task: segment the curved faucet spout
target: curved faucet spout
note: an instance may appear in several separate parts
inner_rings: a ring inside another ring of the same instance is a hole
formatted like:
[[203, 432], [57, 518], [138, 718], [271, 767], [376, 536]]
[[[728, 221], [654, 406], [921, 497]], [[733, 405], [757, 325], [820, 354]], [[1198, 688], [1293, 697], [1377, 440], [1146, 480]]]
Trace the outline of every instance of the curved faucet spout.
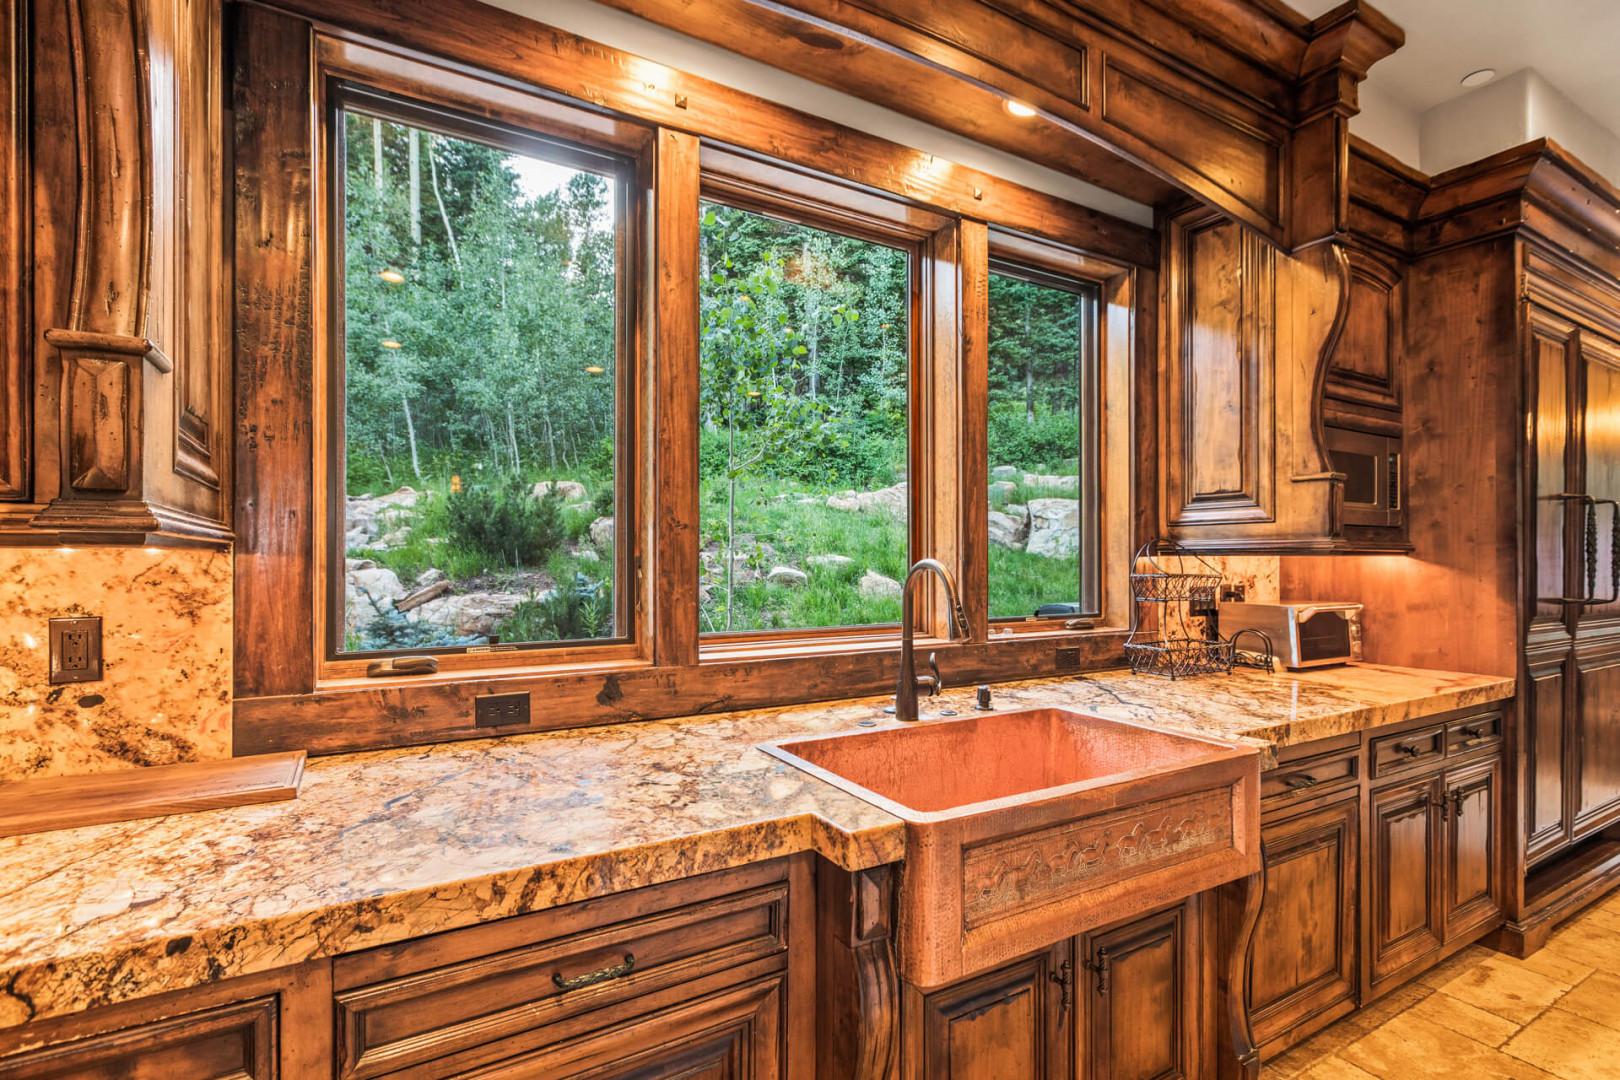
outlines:
[[930, 673], [919, 675], [916, 670], [914, 651], [914, 582], [928, 572], [940, 581], [946, 596], [950, 638], [966, 637], [968, 632], [967, 621], [959, 599], [955, 583], [946, 567], [936, 559], [924, 558], [911, 565], [902, 586], [902, 622], [901, 653], [894, 711], [897, 720], [914, 721], [918, 719], [917, 701], [919, 689], [926, 689], [930, 697], [942, 688], [936, 662], [931, 654], [929, 661]]

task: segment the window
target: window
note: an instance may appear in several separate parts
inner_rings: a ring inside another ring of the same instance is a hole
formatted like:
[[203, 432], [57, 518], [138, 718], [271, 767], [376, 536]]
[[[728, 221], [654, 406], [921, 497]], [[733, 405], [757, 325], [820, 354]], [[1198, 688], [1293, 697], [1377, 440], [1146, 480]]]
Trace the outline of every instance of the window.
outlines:
[[911, 497], [908, 470], [912, 352], [913, 254], [899, 242], [889, 242], [716, 200], [703, 203], [700, 235], [700, 630], [706, 633], [866, 626], [900, 621], [900, 587], [908, 563]]
[[333, 421], [333, 553], [331, 653], [480, 649], [626, 637], [625, 560], [614, 535], [623, 502], [625, 280], [627, 162], [612, 155], [345, 86], [336, 91], [334, 218], [342, 216], [341, 248], [335, 254]]
[[1096, 294], [1094, 288], [1032, 269], [993, 260], [989, 280], [989, 385], [987, 442], [989, 473], [989, 616], [994, 619], [1046, 616], [1071, 618], [1097, 615], [1097, 428]]

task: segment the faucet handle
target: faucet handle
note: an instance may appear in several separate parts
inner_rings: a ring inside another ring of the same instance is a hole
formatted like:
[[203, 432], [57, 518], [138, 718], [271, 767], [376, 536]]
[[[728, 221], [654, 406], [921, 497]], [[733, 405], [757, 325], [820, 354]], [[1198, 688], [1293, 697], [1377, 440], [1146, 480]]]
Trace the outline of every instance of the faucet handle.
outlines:
[[918, 676], [919, 688], [925, 688], [929, 697], [937, 696], [943, 685], [937, 662], [937, 652], [931, 651], [926, 661], [930, 673]]

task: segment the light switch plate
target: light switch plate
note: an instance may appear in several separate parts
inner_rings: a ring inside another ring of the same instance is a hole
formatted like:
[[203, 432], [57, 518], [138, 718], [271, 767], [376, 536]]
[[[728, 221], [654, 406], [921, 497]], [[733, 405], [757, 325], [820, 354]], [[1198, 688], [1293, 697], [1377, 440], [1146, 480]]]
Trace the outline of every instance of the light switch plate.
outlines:
[[102, 620], [98, 616], [49, 619], [49, 683], [60, 684], [99, 681], [103, 676], [102, 651]]

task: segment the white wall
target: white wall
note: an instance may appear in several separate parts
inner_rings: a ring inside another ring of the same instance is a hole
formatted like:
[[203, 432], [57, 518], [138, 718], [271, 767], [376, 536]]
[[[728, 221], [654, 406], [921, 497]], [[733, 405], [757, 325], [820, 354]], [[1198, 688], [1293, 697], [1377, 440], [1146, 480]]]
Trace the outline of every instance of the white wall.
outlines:
[[1351, 118], [1350, 129], [1352, 133], [1366, 140], [1407, 165], [1417, 168], [1421, 165], [1421, 131], [1418, 114], [1370, 82], [1364, 82], [1359, 89], [1360, 112]]
[[1152, 208], [1083, 181], [744, 57], [589, 0], [486, 0], [496, 6], [586, 38], [845, 125], [1140, 224], [1152, 225]]

